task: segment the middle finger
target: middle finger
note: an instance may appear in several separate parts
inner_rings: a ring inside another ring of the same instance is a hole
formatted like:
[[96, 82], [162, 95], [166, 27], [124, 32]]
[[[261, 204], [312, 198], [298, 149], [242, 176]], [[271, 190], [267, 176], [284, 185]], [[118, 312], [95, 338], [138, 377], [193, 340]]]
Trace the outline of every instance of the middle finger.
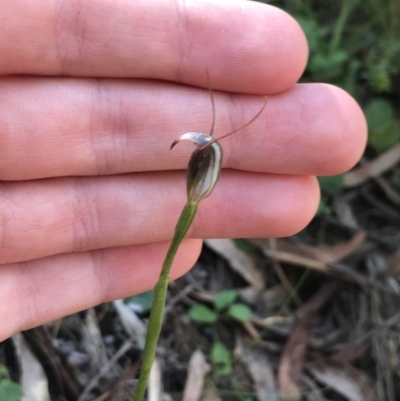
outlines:
[[[2, 108], [0, 119], [0, 180], [22, 180], [71, 175], [101, 175], [185, 168], [192, 145], [183, 143], [172, 152], [168, 151], [170, 143], [184, 132], [197, 131], [208, 133], [211, 123], [211, 104], [209, 94], [205, 90], [161, 82], [138, 80], [23, 78], [2, 78], [0, 82], [0, 101]], [[337, 174], [351, 167], [361, 155], [366, 135], [365, 122], [360, 109], [351, 97], [339, 89], [328, 85], [308, 84], [299, 85], [284, 93], [271, 96], [263, 113], [248, 127], [223, 141], [225, 155], [224, 167], [259, 172], [314, 175]], [[252, 118], [262, 106], [263, 98], [258, 96], [234, 95], [216, 92], [216, 137], [242, 125]]]
[[[0, 183], [0, 264], [28, 260], [57, 254], [168, 240], [172, 237], [175, 224], [185, 202], [185, 175], [183, 171], [157, 173], [141, 173], [104, 177], [62, 178]], [[319, 193], [314, 177], [274, 175], [225, 170], [222, 174], [214, 193], [202, 202], [189, 234], [193, 238], [287, 236], [302, 229], [312, 217], [318, 205]]]

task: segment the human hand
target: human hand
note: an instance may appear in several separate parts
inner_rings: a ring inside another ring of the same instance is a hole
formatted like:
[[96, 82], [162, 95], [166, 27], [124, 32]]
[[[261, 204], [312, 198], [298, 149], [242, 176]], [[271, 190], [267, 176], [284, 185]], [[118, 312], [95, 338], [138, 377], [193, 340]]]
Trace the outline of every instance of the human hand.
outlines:
[[0, 180], [0, 322], [0, 341], [17, 332], [103, 302], [149, 290], [155, 283], [177, 219], [186, 199], [185, 170], [193, 144], [182, 144], [170, 152], [168, 147], [180, 134], [190, 131], [208, 132], [211, 124], [211, 106], [205, 80], [208, 69], [216, 103], [216, 137], [247, 122], [261, 107], [264, 95], [270, 95], [266, 109], [252, 125], [222, 141], [225, 169], [213, 194], [201, 203], [197, 217], [175, 260], [172, 278], [182, 275], [195, 263], [201, 248], [201, 237], [273, 237], [290, 235], [302, 229], [314, 215], [319, 201], [319, 191], [315, 175], [338, 174], [352, 167], [362, 154], [366, 139], [366, 125], [361, 111], [355, 102], [340, 89], [324, 84], [295, 84], [306, 65], [307, 47], [303, 33], [291, 17], [274, 7], [246, 1], [161, 0], [156, 2], [121, 0], [36, 2], [4, 0], [0, 12], [2, 31], [0, 42]]

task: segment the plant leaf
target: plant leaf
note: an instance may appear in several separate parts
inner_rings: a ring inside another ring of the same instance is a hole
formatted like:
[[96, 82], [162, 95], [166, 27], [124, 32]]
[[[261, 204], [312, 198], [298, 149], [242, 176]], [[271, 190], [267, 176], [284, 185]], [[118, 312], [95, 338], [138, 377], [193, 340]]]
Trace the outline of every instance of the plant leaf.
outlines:
[[191, 320], [204, 323], [214, 323], [217, 319], [217, 314], [204, 305], [198, 304], [196, 305], [195, 305], [189, 310], [188, 315]]
[[318, 46], [320, 38], [320, 34], [321, 30], [314, 18], [305, 17], [300, 15], [293, 15], [299, 24], [306, 35], [310, 53], [318, 52]]
[[328, 195], [333, 195], [341, 191], [344, 185], [344, 176], [342, 173], [341, 175], [337, 175], [328, 177], [318, 177], [319, 184], [322, 192]]
[[232, 305], [231, 305], [227, 312], [227, 315], [232, 318], [236, 320], [241, 322], [245, 321], [249, 319], [251, 315], [251, 312], [250, 308], [243, 304], [234, 304]]
[[321, 197], [317, 212], [317, 215], [328, 215], [332, 213], [332, 211], [331, 207], [327, 205], [326, 199], [323, 198], [325, 197]]
[[214, 303], [215, 307], [217, 311], [220, 311], [228, 306], [233, 303], [237, 296], [237, 291], [233, 290], [226, 290], [218, 293], [215, 298]]
[[399, 142], [400, 138], [400, 125], [394, 120], [392, 120], [389, 125], [382, 129], [370, 131], [368, 139], [368, 144], [372, 147], [378, 152], [382, 152], [390, 148]]
[[149, 312], [151, 308], [153, 300], [154, 295], [154, 291], [152, 290], [144, 293], [143, 293], [130, 297], [124, 299], [124, 303], [128, 305], [132, 308], [133, 308], [136, 313], [141, 314], [145, 314]]
[[232, 361], [231, 353], [230, 352], [223, 343], [219, 342], [214, 342], [211, 352], [211, 359], [214, 365], [216, 365], [218, 369], [218, 373], [227, 374], [231, 371]]
[[236, 238], [231, 240], [233, 241], [233, 242], [238, 249], [246, 253], [249, 253], [256, 250], [256, 248], [248, 239]]
[[387, 101], [383, 99], [374, 99], [366, 106], [364, 110], [365, 116], [367, 120], [369, 131], [382, 130], [389, 126], [393, 118], [393, 108], [391, 104]]
[[23, 395], [22, 388], [20, 385], [14, 382], [9, 379], [5, 379], [0, 382], [0, 400], [9, 401], [17, 401], [21, 399]]

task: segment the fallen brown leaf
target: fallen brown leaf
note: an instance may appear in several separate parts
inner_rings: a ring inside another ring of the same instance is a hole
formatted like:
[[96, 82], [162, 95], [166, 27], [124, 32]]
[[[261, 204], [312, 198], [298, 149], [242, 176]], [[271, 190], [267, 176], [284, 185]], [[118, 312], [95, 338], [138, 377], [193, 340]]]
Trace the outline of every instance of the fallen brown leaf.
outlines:
[[298, 319], [291, 332], [282, 354], [278, 374], [279, 389], [282, 399], [293, 401], [299, 400], [301, 396], [301, 379], [309, 335], [313, 319], [319, 310], [323, 305], [337, 289], [337, 285], [335, 282], [326, 284], [320, 288], [320, 290], [298, 311]]
[[208, 369], [206, 362], [205, 357], [201, 350], [196, 350], [192, 355], [189, 362], [187, 381], [186, 382], [184, 391], [182, 401], [196, 401], [200, 400], [203, 390], [205, 376]]
[[387, 265], [386, 269], [382, 272], [382, 276], [385, 277], [392, 277], [397, 275], [400, 274], [400, 247], [390, 258], [387, 264]]
[[338, 364], [331, 361], [319, 362], [317, 363], [311, 363], [306, 366], [307, 369], [315, 379], [330, 389], [335, 391], [349, 401], [379, 401], [374, 390], [367, 382], [358, 370], [348, 364]]
[[21, 333], [17, 333], [12, 338], [20, 366], [21, 376], [21, 383], [24, 395], [23, 400], [27, 401], [31, 400], [40, 401], [50, 401], [48, 381], [44, 369], [39, 361], [30, 349], [29, 346]]
[[361, 184], [371, 178], [379, 176], [397, 164], [400, 160], [400, 143], [399, 143], [380, 155], [376, 158], [370, 161], [365, 163], [360, 167], [353, 170], [345, 174], [344, 179], [344, 185], [347, 187], [353, 187]]
[[222, 401], [221, 397], [220, 397], [216, 388], [214, 384], [211, 380], [206, 380], [204, 388], [203, 396], [201, 400], [202, 401]]
[[277, 244], [277, 249], [283, 251], [295, 253], [302, 255], [306, 257], [313, 258], [325, 263], [335, 263], [345, 258], [353, 253], [363, 242], [366, 236], [365, 232], [360, 231], [348, 241], [341, 242], [337, 244], [329, 246], [322, 246], [314, 247], [303, 244], [292, 244], [284, 240], [279, 240]]
[[359, 358], [365, 354], [370, 348], [370, 341], [362, 341], [347, 345], [344, 349], [343, 349], [330, 356], [331, 360], [339, 362], [350, 362]]
[[[352, 229], [356, 232], [360, 230], [360, 224], [356, 215], [356, 211], [353, 206], [351, 200], [354, 196], [354, 192], [352, 190], [351, 192], [337, 196], [333, 198], [332, 208], [339, 224]], [[336, 222], [336, 218], [332, 220]]]
[[[265, 245], [264, 240], [255, 239], [257, 240], [252, 240], [252, 242], [260, 247], [262, 251], [267, 257], [274, 258], [282, 262], [291, 264], [307, 268], [311, 268], [315, 270], [320, 271], [324, 273], [331, 273], [329, 266], [325, 263], [318, 260], [300, 255], [298, 253], [289, 252], [278, 250], [273, 250], [266, 246]], [[293, 251], [295, 249], [290, 249]]]
[[276, 401], [278, 400], [273, 371], [273, 368], [266, 354], [258, 348], [252, 347], [252, 348], [243, 350], [241, 358], [248, 370], [253, 381], [257, 396], [258, 401]]
[[259, 247], [266, 256], [283, 262], [312, 269], [323, 273], [333, 275], [339, 277], [344, 280], [360, 284], [365, 281], [356, 272], [332, 266], [333, 264], [350, 255], [361, 245], [365, 238], [365, 232], [359, 232], [351, 240], [330, 246], [326, 246], [314, 247], [303, 244], [294, 244], [282, 239], [276, 241], [276, 249], [271, 249], [269, 241], [264, 239], [254, 239], [250, 241]]
[[236, 247], [232, 240], [226, 239], [209, 239], [205, 240], [205, 244], [222, 257], [227, 260], [232, 269], [242, 276], [257, 292], [264, 287], [264, 276], [262, 271], [256, 267], [251, 257]]
[[375, 177], [375, 181], [381, 188], [384, 192], [387, 197], [396, 205], [400, 205], [400, 194], [382, 177]]

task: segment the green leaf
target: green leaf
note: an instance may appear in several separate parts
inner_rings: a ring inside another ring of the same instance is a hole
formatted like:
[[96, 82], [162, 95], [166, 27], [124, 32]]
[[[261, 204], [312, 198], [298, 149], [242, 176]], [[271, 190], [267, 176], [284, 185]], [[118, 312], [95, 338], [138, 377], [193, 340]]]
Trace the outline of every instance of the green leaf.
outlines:
[[380, 62], [376, 64], [370, 65], [365, 75], [365, 76], [372, 88], [373, 92], [381, 93], [389, 91], [391, 87], [391, 80], [388, 63], [386, 62]]
[[232, 364], [232, 359], [230, 351], [226, 348], [224, 344], [220, 342], [213, 343], [213, 346], [211, 352], [211, 359], [213, 364], [217, 366], [219, 374], [229, 374], [231, 370]]
[[337, 176], [323, 177], [318, 177], [319, 184], [322, 192], [328, 195], [333, 195], [341, 191], [344, 185], [344, 175], [335, 175]]
[[298, 15], [294, 15], [295, 18], [301, 27], [304, 32], [306, 36], [310, 53], [314, 53], [318, 50], [318, 46], [320, 34], [320, 29], [315, 19], [302, 16]]
[[152, 290], [147, 292], [130, 297], [124, 299], [124, 303], [129, 304], [129, 305], [134, 307], [135, 312], [142, 314], [145, 314], [149, 312], [151, 308], [153, 300], [154, 295], [154, 291]]
[[332, 213], [332, 210], [330, 206], [328, 206], [326, 200], [322, 197], [321, 197], [317, 212], [318, 215], [328, 215]]
[[233, 290], [226, 290], [218, 293], [215, 298], [214, 303], [215, 307], [217, 311], [220, 311], [225, 308], [232, 303], [233, 303], [237, 296], [237, 291]]
[[318, 53], [311, 57], [308, 68], [314, 74], [314, 78], [317, 79], [330, 80], [339, 77], [344, 74], [345, 66], [348, 59], [347, 53], [341, 50], [339, 50], [329, 55], [325, 55]]
[[391, 123], [393, 119], [393, 108], [390, 102], [386, 100], [382, 99], [374, 99], [365, 107], [364, 111], [367, 121], [370, 132], [378, 130], [379, 131], [386, 129]]
[[374, 148], [378, 152], [382, 152], [390, 148], [399, 142], [400, 138], [400, 125], [393, 119], [386, 128], [379, 130], [370, 131], [368, 139], [368, 145]]
[[234, 304], [232, 305], [231, 305], [227, 312], [227, 315], [235, 320], [243, 322], [249, 319], [251, 315], [251, 311], [250, 308], [243, 304]]
[[238, 238], [232, 240], [237, 248], [244, 252], [248, 253], [254, 251], [256, 248], [249, 240], [245, 239]]
[[0, 364], [0, 383], [3, 379], [8, 378], [9, 378], [9, 375], [8, 370], [6, 366], [2, 364]]
[[22, 389], [20, 385], [8, 379], [5, 379], [0, 382], [0, 400], [3, 401], [17, 401], [21, 399], [23, 395], [23, 393]]
[[204, 305], [198, 304], [196, 305], [195, 305], [189, 310], [188, 315], [191, 320], [204, 323], [214, 323], [217, 319], [217, 314]]

